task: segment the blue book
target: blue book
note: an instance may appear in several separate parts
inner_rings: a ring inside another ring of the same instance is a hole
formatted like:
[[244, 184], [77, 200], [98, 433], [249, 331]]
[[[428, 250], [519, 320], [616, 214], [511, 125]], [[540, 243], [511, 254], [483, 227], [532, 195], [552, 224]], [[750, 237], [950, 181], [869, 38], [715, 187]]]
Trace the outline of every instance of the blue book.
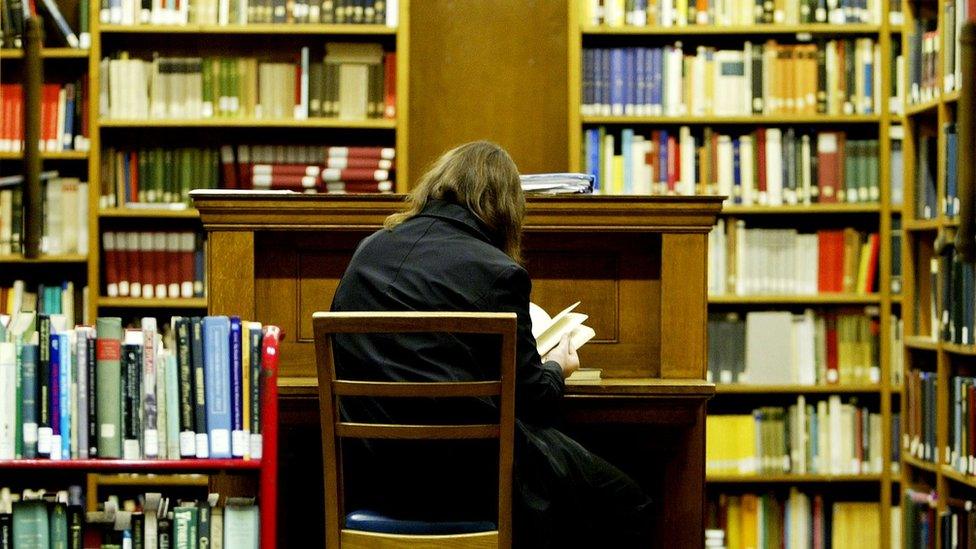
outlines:
[[613, 48], [611, 51], [611, 62], [610, 73], [611, 81], [610, 94], [611, 114], [615, 116], [619, 116], [624, 114], [625, 90], [625, 67], [624, 50], [621, 48]]
[[51, 333], [49, 339], [50, 356], [49, 381], [49, 403], [48, 416], [50, 420], [51, 434], [51, 458], [56, 459], [60, 458], [61, 446], [60, 436], [61, 432], [60, 394], [61, 390], [61, 354], [69, 352], [66, 348], [62, 349], [59, 334]]
[[636, 48], [626, 48], [624, 51], [624, 115], [633, 115], [634, 111], [636, 90], [636, 70], [635, 66], [636, 62]]
[[600, 153], [599, 130], [594, 128], [586, 129], [586, 172], [594, 176], [595, 182], [595, 186], [598, 185], [600, 178]]
[[593, 59], [595, 52], [593, 48], [587, 48], [583, 50], [582, 67], [582, 88], [581, 92], [583, 106], [588, 107], [593, 104], [592, 98], [593, 86]]
[[666, 185], [669, 180], [668, 167], [669, 143], [668, 143], [668, 130], [660, 130], [660, 141], [657, 145], [659, 154], [658, 163], [659, 169], [658, 182]]
[[958, 215], [958, 179], [957, 175], [958, 157], [958, 145], [955, 124], [946, 124], [946, 199], [944, 207], [945, 214], [950, 217]]
[[601, 50], [601, 61], [600, 78], [601, 84], [600, 88], [601, 94], [600, 98], [601, 110], [601, 115], [609, 115], [611, 106], [610, 94], [611, 80], [611, 50], [606, 48]]
[[231, 449], [233, 457], [244, 457], [247, 441], [244, 434], [243, 417], [243, 371], [241, 319], [237, 316], [231, 316], [230, 321], [230, 337], [229, 341], [230, 355], [230, 394], [232, 430], [231, 437]]
[[[874, 70], [873, 61], [866, 61], [864, 67], [864, 97], [865, 99], [863, 103], [866, 107], [863, 114], [873, 114], [875, 111], [874, 102], [872, 98], [874, 97], [873, 86], [873, 74]], [[873, 60], [873, 56], [869, 58]]]
[[636, 48], [635, 71], [635, 95], [634, 99], [635, 107], [635, 114], [644, 114], [645, 110], [647, 86], [646, 87], [647, 64], [647, 48]]
[[231, 434], [232, 424], [230, 336], [231, 326], [229, 318], [225, 316], [208, 316], [203, 319], [203, 337], [204, 379], [206, 398], [206, 416], [209, 444], [209, 458], [231, 458]]
[[62, 138], [62, 149], [69, 150], [73, 149], [73, 127], [75, 95], [74, 90], [74, 86], [69, 84], [66, 88], [66, 101], [64, 121], [64, 132]]
[[743, 195], [742, 188], [740, 150], [740, 138], [737, 137], [732, 140], [733, 158], [733, 201], [737, 204], [741, 204]]
[[623, 194], [633, 194], [633, 182], [634, 176], [632, 168], [633, 164], [632, 157], [632, 145], [635, 131], [631, 128], [624, 128], [621, 133], [621, 148], [623, 159]]
[[962, 463], [959, 450], [961, 450], [961, 426], [962, 402], [961, 397], [963, 385], [963, 379], [960, 375], [953, 379], [952, 401], [953, 413], [953, 428], [952, 439], [950, 442], [950, 447], [951, 459], [950, 466], [957, 469]]
[[13, 547], [47, 548], [50, 544], [50, 531], [48, 510], [45, 502], [41, 500], [30, 500], [13, 502]]
[[651, 75], [652, 87], [652, 94], [651, 101], [654, 111], [652, 114], [657, 115], [663, 114], [663, 78], [664, 48], [653, 48]]
[[22, 403], [21, 410], [23, 445], [24, 458], [31, 459], [38, 457], [37, 446], [38, 420], [38, 395], [39, 385], [37, 381], [38, 344], [24, 344], [21, 349], [21, 377]]
[[70, 341], [67, 333], [57, 333], [61, 350], [59, 357], [60, 365], [58, 372], [60, 377], [59, 386], [58, 414], [60, 418], [60, 431], [54, 431], [60, 435], [62, 459], [71, 459], [71, 453], [71, 401], [72, 371]]

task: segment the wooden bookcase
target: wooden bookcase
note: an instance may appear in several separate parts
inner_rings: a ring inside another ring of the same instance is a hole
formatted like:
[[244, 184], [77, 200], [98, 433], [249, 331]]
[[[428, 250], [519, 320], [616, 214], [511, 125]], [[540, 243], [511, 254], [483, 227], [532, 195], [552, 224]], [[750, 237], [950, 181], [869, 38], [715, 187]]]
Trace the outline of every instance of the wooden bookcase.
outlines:
[[[904, 188], [905, 201], [902, 213], [904, 220], [903, 256], [905, 346], [903, 350], [905, 374], [919, 369], [936, 372], [936, 463], [924, 461], [913, 456], [903, 449], [904, 489], [933, 490], [936, 494], [934, 505], [939, 515], [948, 509], [947, 498], [966, 501], [976, 501], [976, 476], [963, 474], [946, 464], [945, 454], [950, 441], [952, 398], [952, 377], [970, 374], [976, 362], [976, 345], [959, 345], [944, 341], [938, 327], [932, 327], [928, 311], [934, 294], [938, 313], [942, 311], [942, 273], [938, 276], [933, 293], [929, 259], [940, 257], [936, 248], [941, 240], [951, 244], [958, 226], [958, 217], [948, 217], [941, 206], [948, 193], [944, 183], [948, 163], [945, 150], [946, 136], [942, 129], [945, 124], [956, 121], [959, 98], [958, 82], [955, 90], [945, 90], [943, 78], [947, 71], [945, 53], [948, 46], [946, 0], [934, 0], [921, 3], [905, 0], [903, 6], [905, 21], [902, 38], [906, 54], [916, 19], [936, 17], [938, 48], [936, 71], [939, 92], [932, 99], [914, 104], [907, 104], [905, 109]], [[916, 210], [917, 152], [919, 145], [919, 132], [937, 136], [937, 161], [936, 188], [938, 215], [931, 219], [923, 219]], [[941, 546], [946, 534], [938, 521], [932, 526], [936, 545]], [[972, 161], [971, 152], [959, 150], [957, 164]], [[918, 308], [918, 318], [910, 312]]]
[[[838, 225], [842, 220], [869, 219], [871, 230], [880, 234], [879, 293], [867, 295], [829, 294], [798, 296], [708, 296], [709, 311], [798, 310], [808, 307], [826, 311], [844, 307], [876, 307], [880, 322], [879, 340], [881, 379], [877, 385], [774, 386], [738, 384], [716, 386], [716, 395], [709, 407], [743, 414], [755, 407], [771, 405], [786, 406], [798, 395], [821, 396], [834, 394], [861, 398], [882, 415], [883, 464], [881, 475], [766, 475], [707, 477], [710, 492], [730, 489], [760, 492], [791, 484], [844, 499], [863, 500], [865, 490], [880, 502], [881, 547], [889, 547], [892, 504], [897, 505], [901, 476], [890, 458], [892, 413], [898, 410], [902, 388], [891, 384], [891, 354], [887, 341], [894, 328], [889, 320], [893, 311], [897, 314], [902, 300], [891, 292], [891, 220], [902, 213], [891, 206], [889, 128], [901, 120], [890, 112], [886, 83], [894, 69], [889, 62], [893, 39], [898, 39], [901, 29], [889, 23], [889, 3], [899, 0], [883, 0], [880, 24], [815, 24], [793, 25], [772, 24], [743, 26], [629, 27], [588, 26], [581, 24], [580, 0], [569, 1], [568, 61], [569, 65], [568, 162], [570, 171], [583, 171], [582, 137], [586, 128], [600, 125], [644, 128], [688, 126], [742, 127], [814, 125], [818, 128], [842, 130], [857, 129], [878, 136], [880, 200], [876, 203], [853, 203], [770, 206], [727, 205], [720, 215], [729, 223], [739, 219], [762, 222], [763, 226], [818, 228]], [[880, 113], [871, 115], [707, 116], [582, 116], [582, 50], [592, 43], [634, 46], [649, 46], [685, 40], [697, 43], [727, 44], [778, 38], [788, 42], [803, 42], [818, 37], [844, 38], [871, 37], [880, 44], [881, 72]]]
[[[131, 317], [182, 310], [203, 315], [207, 309], [207, 298], [169, 299], [113, 298], [102, 295], [101, 231], [113, 228], [120, 230], [139, 230], [149, 224], [154, 231], [163, 228], [203, 231], [196, 209], [181, 210], [112, 208], [99, 210], [100, 153], [104, 148], [125, 141], [126, 136], [151, 132], [154, 146], [180, 146], [179, 132], [188, 130], [213, 135], [212, 143], [263, 143], [264, 133], [273, 132], [279, 137], [287, 132], [298, 142], [312, 142], [312, 134], [339, 142], [344, 132], [356, 132], [396, 144], [396, 192], [406, 192], [409, 184], [409, 163], [407, 146], [409, 51], [409, 0], [398, 0], [398, 26], [351, 24], [258, 24], [236, 25], [112, 25], [99, 23], [97, 2], [91, 5], [92, 42], [89, 59], [90, 89], [94, 91], [88, 104], [92, 141], [88, 174], [90, 197], [88, 281], [90, 289], [89, 313], [91, 317], [108, 313]], [[395, 49], [397, 68], [396, 119], [343, 120], [322, 118], [302, 120], [271, 120], [226, 118], [163, 120], [131, 120], [109, 119], [99, 116], [98, 93], [100, 78], [100, 60], [116, 51], [131, 48], [165, 51], [184, 51], [185, 47], [173, 39], [202, 45], [192, 51], [209, 51], [214, 54], [231, 53], [242, 47], [253, 47], [256, 41], [274, 49], [276, 40], [282, 49], [303, 40], [368, 40], [372, 37]]]

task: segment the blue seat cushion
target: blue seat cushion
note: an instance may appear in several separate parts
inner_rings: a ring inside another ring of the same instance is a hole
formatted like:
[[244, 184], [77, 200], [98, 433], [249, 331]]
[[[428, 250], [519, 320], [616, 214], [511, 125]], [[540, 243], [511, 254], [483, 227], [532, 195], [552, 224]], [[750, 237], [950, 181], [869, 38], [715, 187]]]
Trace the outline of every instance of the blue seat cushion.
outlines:
[[425, 521], [396, 519], [370, 510], [357, 510], [346, 515], [345, 524], [346, 529], [378, 533], [410, 535], [444, 535], [478, 533], [498, 530], [494, 523], [486, 521]]

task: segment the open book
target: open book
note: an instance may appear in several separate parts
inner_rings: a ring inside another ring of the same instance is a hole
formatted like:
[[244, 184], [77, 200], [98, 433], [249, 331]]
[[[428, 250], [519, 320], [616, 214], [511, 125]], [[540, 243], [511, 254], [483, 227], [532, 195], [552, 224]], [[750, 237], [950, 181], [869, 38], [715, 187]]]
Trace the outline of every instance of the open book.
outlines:
[[[551, 318], [543, 309], [534, 303], [530, 303], [530, 315], [532, 322], [532, 333], [536, 339], [539, 355], [543, 356], [559, 344], [564, 334], [569, 334], [571, 345], [577, 350], [595, 336], [595, 330], [583, 324], [588, 317], [584, 314], [573, 312], [580, 302], [576, 302]], [[576, 380], [585, 379], [592, 380], [600, 380], [600, 369], [579, 368], [568, 380]]]

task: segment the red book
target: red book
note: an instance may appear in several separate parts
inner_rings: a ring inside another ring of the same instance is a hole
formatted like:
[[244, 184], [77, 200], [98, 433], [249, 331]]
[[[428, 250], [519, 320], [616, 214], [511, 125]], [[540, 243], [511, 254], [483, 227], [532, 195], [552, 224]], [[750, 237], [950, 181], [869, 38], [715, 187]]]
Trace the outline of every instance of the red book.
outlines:
[[391, 147], [326, 147], [326, 158], [342, 157], [351, 158], [367, 158], [393, 160], [395, 157], [395, 149]]
[[385, 54], [384, 65], [385, 72], [384, 81], [384, 118], [395, 118], [396, 114], [396, 52], [389, 52]]
[[142, 274], [144, 267], [143, 260], [140, 251], [140, 233], [136, 232], [125, 232], [127, 243], [127, 263], [128, 279], [130, 283], [130, 297], [143, 297], [142, 288]]
[[140, 258], [141, 266], [141, 271], [138, 273], [141, 284], [142, 298], [154, 298], [157, 279], [158, 263], [157, 258], [153, 251], [154, 247], [153, 236], [153, 232], [138, 232], [138, 254]]
[[878, 272], [879, 244], [879, 237], [878, 233], [873, 233], [869, 235], [870, 252], [867, 276], [863, 290], [866, 293], [871, 293], [875, 287]]
[[287, 189], [303, 191], [301, 190], [315, 189], [319, 183], [319, 178], [311, 176], [291, 175], [262, 175], [256, 174], [251, 177], [252, 188], [257, 189], [277, 189], [282, 190]]
[[260, 458], [262, 462], [259, 485], [262, 500], [260, 521], [262, 526], [261, 549], [276, 549], [276, 527], [277, 511], [276, 492], [278, 479], [277, 448], [278, 404], [278, 393], [277, 384], [279, 357], [280, 353], [279, 347], [283, 335], [278, 327], [270, 325], [265, 327], [262, 343], [261, 379], [261, 400], [260, 405], [262, 438], [261, 442], [262, 452]]
[[164, 254], [167, 272], [166, 276], [167, 290], [167, 297], [172, 298], [179, 298], [181, 284], [179, 256], [180, 244], [180, 233], [171, 231], [165, 233], [166, 245]]
[[82, 100], [81, 115], [81, 134], [84, 138], [85, 142], [85, 149], [89, 148], [87, 142], [89, 138], [89, 117], [87, 105], [88, 105], [89, 93], [89, 81], [87, 73], [81, 76], [81, 96]]
[[115, 232], [106, 231], [102, 236], [103, 243], [106, 286], [106, 295], [110, 297], [115, 297], [119, 296], [119, 284], [120, 280], [119, 273], [118, 255], [116, 247]]
[[356, 168], [355, 169], [389, 170], [393, 169], [393, 161], [382, 159], [336, 157], [332, 157], [327, 159], [325, 168], [344, 169]]
[[193, 232], [183, 232], [179, 233], [180, 243], [178, 255], [180, 290], [180, 297], [185, 298], [190, 298], [194, 296], [194, 278], [195, 274], [194, 265], [195, 240]]
[[831, 240], [831, 233], [834, 231], [822, 230], [817, 232], [818, 240], [818, 291], [822, 293], [831, 291], [831, 281], [829, 269], [830, 264], [827, 260], [830, 254]]
[[366, 182], [371, 181], [384, 181], [389, 180], [389, 172], [385, 170], [357, 169], [353, 168], [347, 169], [333, 169], [327, 169], [322, 172], [322, 179], [327, 182], [332, 181], [362, 181]]
[[129, 165], [128, 190], [131, 201], [136, 202], [141, 202], [139, 192], [140, 187], [139, 182], [139, 167], [138, 156], [136, 152], [132, 151], [129, 158]]
[[234, 160], [233, 148], [229, 145], [225, 145], [220, 147], [221, 166], [221, 170], [223, 181], [223, 187], [227, 189], [239, 189], [236, 167]]
[[153, 242], [152, 253], [155, 263], [154, 281], [155, 285], [154, 296], [159, 299], [168, 297], [168, 287], [171, 280], [169, 277], [170, 267], [167, 259], [167, 233], [157, 231], [152, 234]]
[[318, 177], [322, 172], [322, 167], [317, 165], [295, 164], [254, 164], [251, 166], [252, 174], [252, 178], [257, 175], [266, 176], [301, 176]]
[[651, 185], [652, 193], [656, 194], [661, 192], [660, 183], [662, 182], [660, 161], [661, 139], [661, 132], [656, 130], [651, 132], [651, 157], [649, 162], [651, 175]]
[[669, 155], [668, 190], [672, 193], [676, 193], [677, 182], [680, 174], [681, 164], [680, 147], [677, 138], [670, 134], [668, 139]]
[[826, 316], [825, 344], [826, 342], [826, 380], [828, 384], [837, 384], [839, 381], [838, 356], [838, 347], [836, 319], [834, 315], [830, 314]]
[[121, 232], [114, 232], [115, 244], [115, 260], [117, 265], [118, 279], [118, 295], [122, 297], [128, 297], [131, 293], [128, 264], [129, 262], [127, 248], [128, 248], [127, 233]]
[[326, 190], [331, 193], [369, 193], [392, 192], [393, 188], [392, 182], [388, 181], [383, 181], [379, 182], [330, 182], [326, 183]]
[[817, 148], [818, 172], [817, 185], [819, 189], [819, 203], [834, 203], [838, 202], [841, 187], [838, 186], [841, 169], [839, 164], [841, 145], [838, 138], [839, 132], [821, 132], [817, 137]]
[[11, 84], [0, 84], [0, 114], [2, 114], [2, 119], [0, 119], [0, 144], [2, 144], [0, 150], [9, 151], [16, 150], [14, 144], [14, 131], [13, 127], [14, 123], [14, 113], [13, 109], [14, 105], [13, 89], [15, 85]]
[[766, 141], [766, 132], [765, 128], [759, 128], [756, 132], [756, 142], [755, 146], [758, 154], [757, 167], [757, 187], [760, 196], [766, 196], [767, 188]]

